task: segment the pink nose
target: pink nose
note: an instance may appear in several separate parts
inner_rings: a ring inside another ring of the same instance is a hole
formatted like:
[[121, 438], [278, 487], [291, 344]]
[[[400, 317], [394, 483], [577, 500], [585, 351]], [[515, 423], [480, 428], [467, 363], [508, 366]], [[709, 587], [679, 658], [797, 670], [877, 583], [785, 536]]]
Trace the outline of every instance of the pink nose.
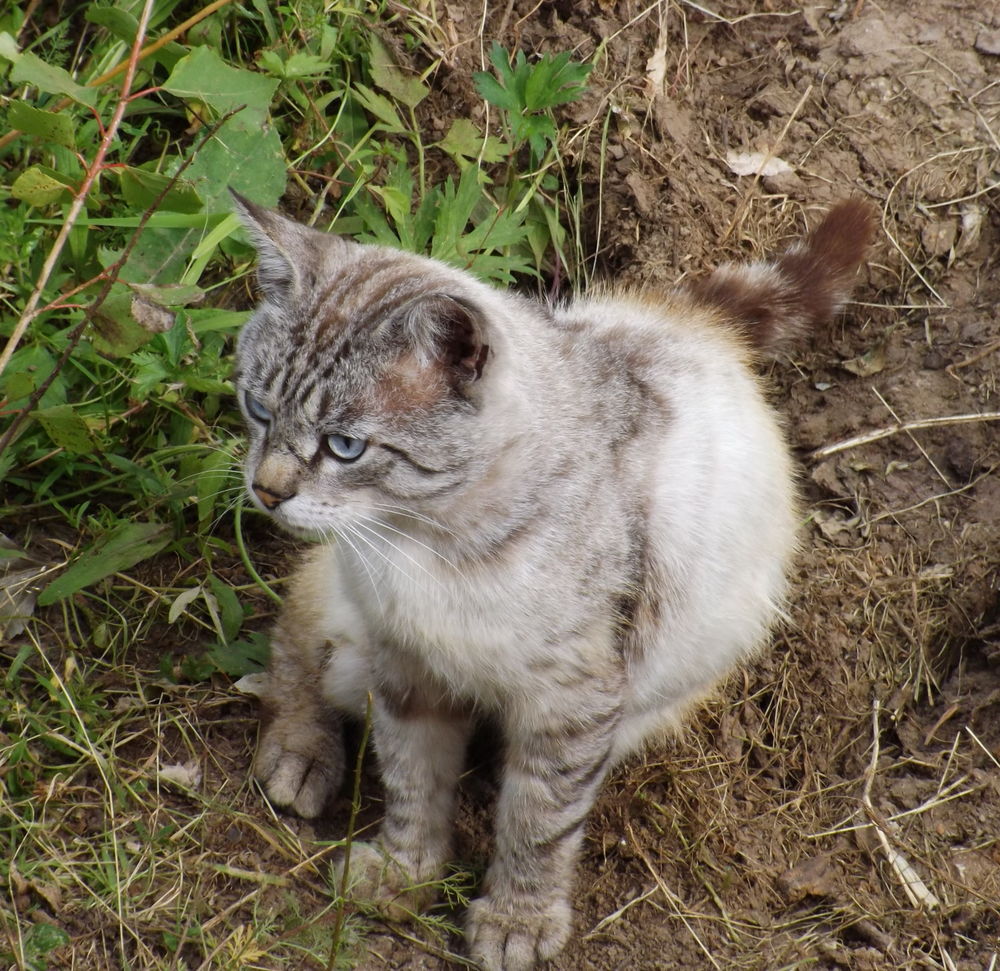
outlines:
[[270, 491], [257, 483], [252, 483], [252, 489], [254, 493], [260, 501], [269, 511], [273, 511], [280, 504], [290, 498], [294, 494], [286, 495], [280, 495]]

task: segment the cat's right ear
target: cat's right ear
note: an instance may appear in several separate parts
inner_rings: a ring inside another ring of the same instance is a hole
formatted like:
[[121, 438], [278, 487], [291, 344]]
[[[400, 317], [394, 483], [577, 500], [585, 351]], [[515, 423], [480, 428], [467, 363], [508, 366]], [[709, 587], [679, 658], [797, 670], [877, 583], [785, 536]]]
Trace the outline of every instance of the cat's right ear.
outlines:
[[280, 301], [301, 290], [309, 282], [302, 277], [308, 273], [313, 261], [308, 258], [310, 250], [307, 237], [313, 231], [273, 211], [257, 205], [230, 187], [229, 191], [234, 200], [236, 212], [249, 234], [258, 254], [258, 281], [261, 289], [266, 296]]

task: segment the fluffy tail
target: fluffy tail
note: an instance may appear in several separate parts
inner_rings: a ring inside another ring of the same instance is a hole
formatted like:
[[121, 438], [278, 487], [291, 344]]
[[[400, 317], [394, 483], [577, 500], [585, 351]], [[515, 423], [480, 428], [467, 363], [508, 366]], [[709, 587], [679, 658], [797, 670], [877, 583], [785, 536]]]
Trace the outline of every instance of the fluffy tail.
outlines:
[[857, 269], [863, 260], [874, 233], [875, 223], [873, 207], [862, 199], [850, 199], [837, 204], [808, 236], [792, 245], [785, 253], [771, 261], [741, 265], [726, 263], [706, 278], [691, 285], [691, 291], [699, 301], [716, 306], [759, 350], [772, 351], [789, 341], [808, 333], [812, 328], [827, 321], [842, 308], [850, 294]]

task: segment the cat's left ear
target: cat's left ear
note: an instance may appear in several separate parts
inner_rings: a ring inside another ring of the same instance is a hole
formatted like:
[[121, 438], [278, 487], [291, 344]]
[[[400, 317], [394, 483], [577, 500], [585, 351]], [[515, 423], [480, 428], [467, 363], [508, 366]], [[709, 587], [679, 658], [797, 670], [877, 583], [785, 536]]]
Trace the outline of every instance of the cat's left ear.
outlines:
[[259, 206], [229, 187], [234, 200], [236, 212], [245, 226], [258, 253], [258, 279], [261, 289], [267, 297], [280, 301], [292, 296], [309, 284], [309, 275], [313, 273], [319, 247], [312, 237], [320, 234], [271, 210]]
[[444, 365], [458, 383], [470, 383], [481, 378], [489, 353], [485, 322], [479, 310], [461, 299], [445, 294], [433, 294], [417, 300], [407, 311], [407, 326], [413, 340], [430, 357]]

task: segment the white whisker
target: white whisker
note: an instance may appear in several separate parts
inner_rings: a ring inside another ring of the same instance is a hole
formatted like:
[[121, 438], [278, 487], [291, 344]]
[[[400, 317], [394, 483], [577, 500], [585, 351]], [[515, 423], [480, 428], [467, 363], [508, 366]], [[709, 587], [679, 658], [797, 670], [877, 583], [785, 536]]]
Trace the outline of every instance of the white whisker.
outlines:
[[367, 559], [362, 552], [351, 540], [346, 529], [340, 529], [332, 526], [332, 531], [335, 537], [348, 545], [360, 562], [370, 581], [378, 603], [381, 610], [383, 606], [378, 586], [370, 566]]
[[402, 568], [403, 567], [392, 558], [366, 535], [360, 532], [355, 524], [341, 524], [340, 529], [347, 529], [358, 540], [364, 543], [368, 548], [372, 550], [390, 567], [396, 570], [412, 582], [416, 583], [415, 578]]
[[[352, 528], [359, 539], [363, 535], [358, 531], [363, 529], [375, 536], [409, 561], [437, 585], [441, 586], [440, 581], [415, 558], [389, 539], [378, 532], [362, 520], [357, 520], [352, 523]], [[405, 573], [397, 562], [382, 551], [378, 549], [377, 545], [368, 540], [369, 544], [385, 558], [387, 562], [391, 563], [413, 582], [415, 582], [414, 578]]]
[[429, 545], [417, 539], [410, 534], [375, 518], [364, 516], [358, 516], [359, 520], [367, 524], [372, 524], [369, 528], [376, 526], [389, 530], [394, 533], [407, 539], [426, 550], [440, 559], [454, 570], [458, 570], [457, 566], [450, 560], [440, 552]]
[[441, 523], [432, 518], [397, 505], [374, 503], [371, 508], [379, 511], [383, 511], [424, 523], [433, 527], [454, 537], [458, 538], [458, 534]]

